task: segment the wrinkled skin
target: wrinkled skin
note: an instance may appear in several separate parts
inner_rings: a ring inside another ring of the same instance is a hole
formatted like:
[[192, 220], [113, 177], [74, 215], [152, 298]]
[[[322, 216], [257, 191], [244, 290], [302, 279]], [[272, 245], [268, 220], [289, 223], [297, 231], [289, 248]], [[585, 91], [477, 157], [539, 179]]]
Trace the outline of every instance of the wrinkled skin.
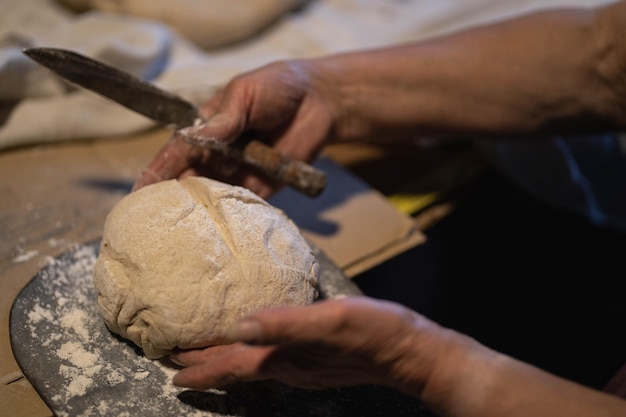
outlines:
[[[426, 380], [434, 361], [427, 347], [447, 332], [416, 313], [396, 304], [360, 297], [320, 302], [301, 308], [279, 308], [256, 313], [241, 322], [233, 334], [234, 339], [244, 343], [212, 347], [202, 350], [182, 352], [171, 356], [175, 362], [186, 367], [174, 379], [175, 384], [197, 389], [217, 387], [240, 381], [275, 379], [298, 387], [316, 389], [349, 386], [368, 383], [397, 386], [417, 369], [421, 380]], [[412, 365], [422, 364], [421, 368], [411, 367], [410, 372], [402, 366], [411, 358]], [[413, 347], [418, 345], [423, 347], [418, 353]]]
[[257, 312], [241, 320], [231, 334], [232, 344], [176, 353], [171, 356], [173, 361], [184, 367], [174, 378], [174, 384], [199, 390], [226, 386], [238, 382], [272, 379], [305, 389], [318, 389], [369, 384], [388, 386], [420, 399], [425, 405], [443, 417], [614, 417], [626, 415], [626, 401], [562, 379], [492, 350], [463, 335], [435, 324], [417, 313], [397, 304], [364, 297], [350, 297], [317, 302], [308, 306], [271, 309]]

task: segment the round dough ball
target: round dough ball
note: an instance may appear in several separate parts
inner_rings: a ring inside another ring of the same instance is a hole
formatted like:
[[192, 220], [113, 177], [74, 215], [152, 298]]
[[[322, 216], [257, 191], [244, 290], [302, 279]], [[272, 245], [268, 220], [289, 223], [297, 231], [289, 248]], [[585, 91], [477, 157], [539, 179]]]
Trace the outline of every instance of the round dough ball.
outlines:
[[107, 216], [99, 255], [94, 268], [94, 282], [99, 294], [98, 301], [99, 309], [109, 329], [141, 347], [148, 358], [160, 358], [176, 348], [187, 349], [226, 343], [229, 329], [238, 319], [256, 310], [275, 306], [304, 305], [313, 302], [317, 294], [318, 264], [312, 251], [297, 228], [285, 214], [248, 190], [201, 177], [190, 177], [185, 179], [164, 181], [143, 188], [124, 197]]

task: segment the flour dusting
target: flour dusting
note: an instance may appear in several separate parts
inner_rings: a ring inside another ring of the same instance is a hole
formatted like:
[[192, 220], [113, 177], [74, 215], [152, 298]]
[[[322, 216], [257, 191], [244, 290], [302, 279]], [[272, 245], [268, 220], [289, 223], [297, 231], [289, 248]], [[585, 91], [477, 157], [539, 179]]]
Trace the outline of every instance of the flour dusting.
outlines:
[[17, 301], [30, 304], [20, 309], [25, 323], [22, 330], [36, 348], [24, 349], [30, 355], [26, 363], [40, 363], [47, 373], [42, 380], [43, 392], [52, 392], [47, 401], [57, 416], [100, 416], [171, 415], [196, 417], [219, 416], [223, 415], [197, 409], [180, 401], [176, 396], [185, 390], [172, 386], [171, 380], [178, 370], [167, 361], [156, 361], [145, 358], [133, 345], [116, 337], [107, 330], [97, 308], [97, 295], [92, 280], [92, 273], [98, 251], [98, 244], [94, 242], [90, 245], [78, 246], [68, 256], [55, 259], [48, 259], [38, 278], [41, 284], [27, 301]]
[[36, 250], [29, 250], [31, 251], [27, 251], [20, 254], [14, 258], [13, 257], [12, 263], [16, 264], [19, 263], [26, 262], [32, 259], [38, 255], [40, 253]]

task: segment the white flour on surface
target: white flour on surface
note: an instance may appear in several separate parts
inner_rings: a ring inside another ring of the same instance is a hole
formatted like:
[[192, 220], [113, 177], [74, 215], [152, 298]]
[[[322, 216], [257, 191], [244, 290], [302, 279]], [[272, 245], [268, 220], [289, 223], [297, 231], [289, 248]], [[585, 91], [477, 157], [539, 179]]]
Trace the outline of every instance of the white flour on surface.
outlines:
[[25, 252], [21, 253], [14, 258], [13, 257], [12, 263], [16, 264], [17, 263], [27, 262], [37, 256], [40, 253], [36, 250], [30, 250]]
[[31, 375], [29, 379], [34, 379], [43, 386], [37, 387], [57, 416], [68, 416], [139, 415], [132, 409], [138, 407], [143, 415], [215, 416], [210, 412], [196, 409], [179, 401], [177, 395], [185, 390], [172, 385], [171, 381], [177, 370], [166, 363], [147, 359], [134, 347], [109, 333], [97, 311], [96, 302], [97, 295], [92, 283], [92, 271], [96, 258], [98, 245], [94, 244], [90, 246], [78, 246], [70, 258], [51, 259], [36, 279], [41, 280], [40, 288], [28, 302], [30, 306], [22, 311], [25, 322], [24, 332], [38, 348], [36, 352], [28, 352], [31, 356], [28, 361], [40, 362], [45, 365], [47, 376]]

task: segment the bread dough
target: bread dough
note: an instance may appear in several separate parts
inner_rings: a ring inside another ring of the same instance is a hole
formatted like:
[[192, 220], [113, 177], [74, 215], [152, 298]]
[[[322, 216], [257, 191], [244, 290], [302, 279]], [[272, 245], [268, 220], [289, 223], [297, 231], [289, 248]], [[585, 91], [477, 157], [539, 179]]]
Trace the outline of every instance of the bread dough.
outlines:
[[100, 252], [94, 268], [94, 282], [99, 294], [98, 303], [100, 312], [109, 329], [141, 347], [148, 358], [161, 358], [175, 348], [188, 349], [226, 343], [228, 330], [241, 317], [261, 308], [289, 305], [304, 305], [314, 301], [319, 270], [314, 254], [292, 221], [281, 211], [246, 189], [201, 177], [190, 177], [183, 180], [164, 181], [143, 188], [124, 197], [110, 212], [105, 222]]

